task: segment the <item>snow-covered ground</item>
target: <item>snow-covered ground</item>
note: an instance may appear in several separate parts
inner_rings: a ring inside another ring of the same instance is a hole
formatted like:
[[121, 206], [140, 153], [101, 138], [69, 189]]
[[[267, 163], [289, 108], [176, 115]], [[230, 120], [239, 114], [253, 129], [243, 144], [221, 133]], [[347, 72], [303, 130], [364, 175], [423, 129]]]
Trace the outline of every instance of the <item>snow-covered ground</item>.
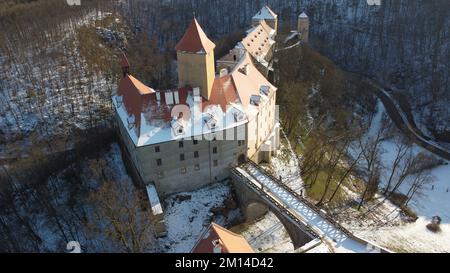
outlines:
[[291, 240], [286, 230], [276, 216], [272, 213], [268, 212], [261, 220], [245, 225], [245, 229], [241, 231], [241, 233], [256, 252], [283, 253], [290, 253], [294, 252], [294, 248]]
[[[0, 140], [6, 139], [9, 144], [14, 140], [23, 140], [16, 146], [28, 145], [31, 141], [35, 142], [48, 139], [56, 135], [62, 135], [77, 129], [83, 130], [91, 127], [95, 124], [105, 124], [108, 117], [105, 113], [110, 110], [110, 92], [116, 88], [115, 81], [108, 80], [106, 74], [102, 72], [94, 72], [88, 65], [86, 58], [80, 50], [81, 45], [77, 30], [84, 26], [93, 25], [95, 20], [101, 20], [110, 13], [93, 12], [69, 22], [62, 22], [58, 27], [66, 31], [54, 37], [47, 46], [31, 45], [24, 41], [21, 45], [20, 51], [25, 53], [6, 58], [7, 54], [0, 58], [0, 122]], [[17, 149], [5, 146], [0, 151], [0, 156], [11, 158], [22, 156], [26, 156], [26, 148], [19, 156]], [[19, 52], [15, 47], [11, 52]]]
[[164, 217], [167, 229], [167, 236], [159, 239], [159, 243], [163, 251], [174, 253], [189, 253], [198, 239], [204, 228], [207, 228], [212, 221], [220, 225], [227, 227], [228, 224], [241, 215], [238, 209], [230, 211], [227, 216], [219, 215], [215, 215], [210, 209], [222, 207], [226, 199], [231, 197], [231, 185], [227, 183], [216, 183], [195, 191], [175, 194], [168, 197], [165, 201], [164, 211], [165, 215]]
[[[110, 244], [103, 234], [93, 234], [86, 223], [91, 221], [93, 207], [89, 199], [90, 194], [100, 187], [103, 175], [107, 177], [109, 183], [126, 183], [130, 188], [130, 192], [134, 189], [131, 180], [127, 174], [122, 159], [119, 144], [113, 143], [109, 150], [101, 151], [99, 158], [87, 159], [75, 162], [50, 175], [43, 185], [22, 185], [23, 181], [17, 181], [18, 188], [16, 194], [21, 197], [14, 200], [14, 205], [21, 216], [41, 240], [37, 245], [30, 245], [29, 238], [30, 233], [24, 228], [24, 222], [18, 221], [15, 215], [11, 213], [11, 206], [3, 206], [0, 215], [10, 226], [15, 231], [12, 237], [20, 246], [19, 252], [65, 252], [66, 243], [70, 240], [75, 240], [81, 243], [83, 251], [91, 252], [120, 251], [116, 248], [106, 248]], [[10, 241], [5, 240], [1, 242], [6, 244]], [[28, 189], [22, 190], [22, 186]]]
[[[427, 185], [425, 189], [421, 193], [414, 196], [409, 205], [419, 218], [415, 223], [404, 223], [398, 226], [376, 227], [371, 229], [360, 231], [361, 235], [381, 245], [398, 251], [419, 252], [450, 252], [450, 164], [434, 168], [431, 172], [435, 180], [431, 185]], [[393, 160], [393, 154], [395, 150], [392, 142], [387, 141], [382, 143], [385, 151], [383, 155], [383, 161], [387, 164]], [[429, 224], [433, 216], [439, 216], [442, 220], [440, 233], [433, 233], [425, 227]], [[414, 146], [414, 152], [417, 153], [424, 150], [418, 146]], [[400, 188], [400, 192], [406, 194], [408, 188], [405, 186]]]
[[[349, 229], [353, 230], [364, 237], [369, 239], [385, 247], [390, 248], [395, 251], [422, 252], [450, 252], [450, 165], [442, 165], [430, 171], [435, 181], [425, 187], [420, 194], [416, 194], [408, 205], [419, 217], [417, 221], [413, 223], [405, 223], [397, 220], [395, 225], [383, 226], [376, 226], [372, 228], [362, 228], [357, 224], [350, 224]], [[382, 142], [382, 161], [385, 166], [391, 166], [395, 158], [395, 145], [392, 140], [387, 140]], [[368, 134], [375, 133], [380, 127], [381, 117], [385, 110], [382, 104], [378, 103], [378, 112], [373, 121]], [[440, 233], [432, 233], [425, 226], [430, 223], [432, 216], [439, 216], [442, 220]], [[388, 202], [383, 205], [387, 211], [393, 212], [388, 217], [394, 218], [399, 215], [394, 206]], [[414, 144], [412, 148], [414, 154], [423, 153], [430, 153], [421, 147]], [[406, 183], [398, 190], [406, 195], [410, 185]], [[382, 175], [382, 185], [386, 180], [387, 174]]]
[[295, 154], [291, 145], [285, 136], [280, 145], [280, 149], [278, 152], [277, 156], [273, 157], [270, 164], [260, 166], [267, 171], [271, 173], [276, 177], [280, 178], [284, 183], [299, 194], [306, 194], [302, 190], [304, 183], [301, 177], [298, 158]]

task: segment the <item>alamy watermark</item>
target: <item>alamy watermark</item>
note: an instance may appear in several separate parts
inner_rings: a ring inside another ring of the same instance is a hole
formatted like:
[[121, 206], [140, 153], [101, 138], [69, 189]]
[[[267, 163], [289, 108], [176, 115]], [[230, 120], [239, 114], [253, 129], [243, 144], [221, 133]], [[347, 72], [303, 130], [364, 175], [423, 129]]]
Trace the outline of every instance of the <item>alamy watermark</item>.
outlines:
[[81, 253], [81, 246], [79, 242], [77, 241], [72, 241], [68, 242], [66, 246], [66, 251], [67, 249], [68, 253]]
[[381, 1], [383, 0], [366, 0], [367, 4], [371, 6], [381, 6]]
[[71, 6], [80, 6], [81, 4], [81, 0], [65, 0], [68, 5]]

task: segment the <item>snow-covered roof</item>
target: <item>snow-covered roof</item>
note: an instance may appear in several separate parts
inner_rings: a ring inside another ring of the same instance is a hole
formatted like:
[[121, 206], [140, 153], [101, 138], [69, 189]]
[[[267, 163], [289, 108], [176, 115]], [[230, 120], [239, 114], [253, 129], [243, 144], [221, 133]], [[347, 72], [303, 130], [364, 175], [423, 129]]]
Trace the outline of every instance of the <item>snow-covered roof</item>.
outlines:
[[302, 12], [299, 16], [299, 18], [308, 18], [307, 14], [304, 12]]
[[[216, 77], [211, 92], [210, 100], [202, 98], [197, 88], [186, 87], [176, 90], [158, 91], [146, 86], [142, 83], [131, 80], [132, 76], [128, 75], [122, 79], [117, 95], [113, 97], [113, 103], [120, 118], [131, 139], [137, 147], [149, 145], [179, 139], [196, 137], [233, 128], [247, 123], [260, 109], [251, 104], [251, 95], [261, 96], [261, 101], [267, 101], [270, 92], [275, 92], [276, 88], [255, 68], [249, 55], [245, 54], [230, 74]], [[208, 122], [213, 118], [214, 122]]]
[[272, 19], [277, 19], [277, 14], [274, 13], [268, 6], [264, 6], [253, 18], [253, 19], [258, 20]]
[[[195, 96], [192, 88], [185, 87], [178, 90], [164, 91], [155, 91], [155, 96], [149, 97], [140, 96], [140, 108], [132, 112], [127, 109], [131, 108], [122, 102], [128, 101], [127, 97], [134, 96], [128, 92], [122, 92], [122, 96], [118, 95], [114, 96], [113, 101], [117, 112], [127, 131], [135, 145], [139, 147], [179, 139], [194, 137], [239, 126], [246, 123], [247, 119], [236, 121], [234, 117], [244, 111], [238, 102], [226, 101], [226, 97], [218, 102], [210, 101], [206, 101], [199, 95]], [[216, 121], [214, 128], [206, 125], [204, 121], [212, 116]], [[226, 108], [224, 110], [220, 102], [225, 101]], [[225, 89], [217, 87], [216, 92], [224, 91]], [[235, 92], [234, 87], [226, 91]], [[158, 94], [160, 99], [158, 100], [156, 94]]]
[[153, 215], [158, 215], [163, 213], [162, 207], [154, 184], [150, 184], [146, 186], [147, 196], [148, 196], [152, 211]]

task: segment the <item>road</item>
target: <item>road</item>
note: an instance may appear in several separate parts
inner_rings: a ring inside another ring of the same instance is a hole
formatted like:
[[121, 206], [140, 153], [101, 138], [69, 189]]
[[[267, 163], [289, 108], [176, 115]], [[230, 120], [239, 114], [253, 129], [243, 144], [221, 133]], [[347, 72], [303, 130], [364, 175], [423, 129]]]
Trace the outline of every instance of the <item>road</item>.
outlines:
[[450, 160], [450, 152], [436, 143], [431, 140], [428, 140], [418, 129], [411, 125], [406, 116], [400, 108], [395, 104], [394, 100], [384, 89], [381, 85], [369, 79], [365, 80], [375, 88], [374, 93], [380, 99], [383, 104], [385, 108], [387, 113], [396, 126], [413, 142], [436, 155], [441, 157], [447, 160]]

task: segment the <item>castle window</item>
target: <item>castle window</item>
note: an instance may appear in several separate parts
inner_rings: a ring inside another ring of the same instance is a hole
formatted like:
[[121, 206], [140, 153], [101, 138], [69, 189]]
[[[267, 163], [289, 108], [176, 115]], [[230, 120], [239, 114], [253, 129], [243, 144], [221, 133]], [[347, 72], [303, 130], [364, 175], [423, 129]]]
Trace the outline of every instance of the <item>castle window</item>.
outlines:
[[213, 154], [217, 154], [217, 147], [213, 147]]
[[198, 144], [198, 140], [193, 139], [195, 140], [193, 140], [193, 145], [197, 145]]
[[180, 154], [180, 161], [184, 161], [185, 159], [185, 155], [184, 154]]
[[194, 158], [199, 158], [199, 153], [200, 152], [196, 151], [194, 153]]
[[237, 59], [236, 55], [234, 55], [233, 58], [234, 61], [238, 60]]
[[218, 166], [218, 160], [214, 160], [213, 162], [213, 166], [216, 167]]
[[162, 159], [156, 159], [157, 166], [162, 166]]
[[184, 143], [185, 142], [181, 141], [179, 143], [179, 148], [183, 148], [184, 147]]
[[160, 146], [155, 146], [155, 152], [158, 153], [160, 152]]
[[199, 171], [200, 169], [200, 164], [195, 164], [195, 167], [194, 167], [196, 171]]
[[187, 170], [185, 167], [182, 167], [181, 169], [181, 173], [184, 174], [186, 174]]

